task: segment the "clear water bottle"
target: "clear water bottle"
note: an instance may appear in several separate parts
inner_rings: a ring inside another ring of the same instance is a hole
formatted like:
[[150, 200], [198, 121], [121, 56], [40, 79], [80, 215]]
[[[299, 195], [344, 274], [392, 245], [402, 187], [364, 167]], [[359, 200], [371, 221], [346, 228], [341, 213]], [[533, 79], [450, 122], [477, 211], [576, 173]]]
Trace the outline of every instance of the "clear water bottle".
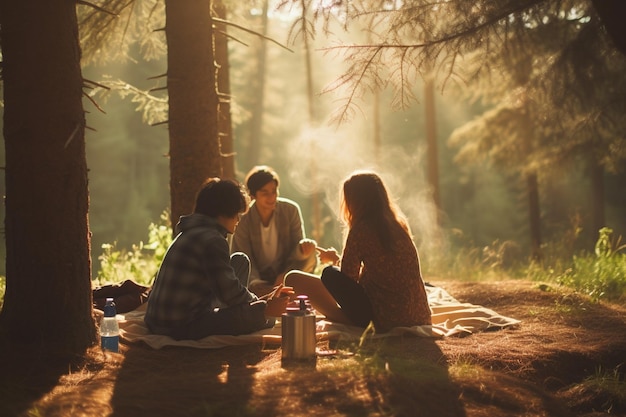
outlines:
[[119, 350], [119, 328], [116, 316], [116, 307], [113, 298], [107, 298], [104, 310], [104, 316], [101, 321], [100, 325], [101, 345], [102, 349], [117, 353]]

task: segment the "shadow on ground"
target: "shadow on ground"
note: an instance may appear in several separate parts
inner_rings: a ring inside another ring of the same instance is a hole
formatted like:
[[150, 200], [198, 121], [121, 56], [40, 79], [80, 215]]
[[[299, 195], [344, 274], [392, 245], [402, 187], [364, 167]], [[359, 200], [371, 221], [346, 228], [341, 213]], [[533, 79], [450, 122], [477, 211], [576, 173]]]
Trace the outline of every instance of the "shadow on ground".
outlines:
[[67, 372], [67, 365], [63, 364], [58, 366], [45, 359], [36, 351], [31, 348], [0, 343], [0, 416], [17, 416], [25, 414], [32, 408], [32, 404], [43, 397], [57, 385], [60, 377]]
[[460, 401], [460, 390], [449, 378], [445, 358], [434, 340], [416, 337], [404, 338], [395, 337], [370, 341], [360, 348], [352, 346], [345, 352], [354, 352], [353, 356], [342, 354], [341, 343], [338, 356], [318, 358], [316, 369], [291, 367], [281, 370], [279, 354], [268, 358], [265, 362], [274, 361], [274, 366], [264, 366], [265, 369], [272, 369], [259, 374], [254, 401], [256, 415], [293, 416], [305, 415], [312, 416], [342, 415], [347, 416], [385, 415], [394, 416], [439, 416], [466, 417], [465, 411]]
[[226, 349], [208, 350], [176, 347], [154, 350], [141, 346], [130, 346], [125, 354], [125, 358], [118, 373], [111, 401], [112, 417], [169, 416], [222, 416], [245, 415], [252, 392], [252, 387], [254, 380], [255, 366], [265, 355], [259, 348], [241, 347], [230, 347]]

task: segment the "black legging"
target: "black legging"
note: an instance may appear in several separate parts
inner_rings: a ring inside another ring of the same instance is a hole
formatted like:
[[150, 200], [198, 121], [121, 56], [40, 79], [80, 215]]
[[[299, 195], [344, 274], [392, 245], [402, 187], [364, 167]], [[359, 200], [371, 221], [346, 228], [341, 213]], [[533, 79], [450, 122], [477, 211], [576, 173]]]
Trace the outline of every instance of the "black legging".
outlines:
[[335, 266], [329, 266], [323, 269], [321, 278], [322, 282], [326, 288], [338, 303], [342, 310], [354, 325], [364, 328], [368, 326], [373, 319], [373, 312], [371, 303], [362, 286], [349, 277], [344, 274]]

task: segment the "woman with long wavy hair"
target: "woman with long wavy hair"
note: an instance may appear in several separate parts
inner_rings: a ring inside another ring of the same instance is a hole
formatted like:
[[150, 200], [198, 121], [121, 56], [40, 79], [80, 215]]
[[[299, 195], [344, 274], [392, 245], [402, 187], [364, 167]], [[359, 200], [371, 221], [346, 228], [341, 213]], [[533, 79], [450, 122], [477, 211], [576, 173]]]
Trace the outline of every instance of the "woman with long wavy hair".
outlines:
[[303, 294], [308, 296], [313, 307], [332, 321], [364, 327], [372, 321], [377, 332], [385, 332], [395, 327], [405, 327], [431, 324], [431, 314], [421, 273], [418, 253], [413, 241], [406, 217], [392, 200], [382, 180], [376, 173], [363, 171], [351, 174], [343, 183], [341, 198], [341, 218], [346, 228], [346, 234], [343, 253], [340, 257], [335, 249], [318, 249], [321, 263], [333, 263], [324, 269], [321, 277], [299, 271], [290, 271], [285, 278], [285, 285], [293, 288], [296, 295]]

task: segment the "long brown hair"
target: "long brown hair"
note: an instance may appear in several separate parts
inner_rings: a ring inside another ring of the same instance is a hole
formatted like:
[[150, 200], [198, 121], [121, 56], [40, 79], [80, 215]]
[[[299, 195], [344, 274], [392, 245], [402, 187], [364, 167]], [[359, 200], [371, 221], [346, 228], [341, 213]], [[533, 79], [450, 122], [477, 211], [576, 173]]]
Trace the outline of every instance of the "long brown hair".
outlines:
[[362, 171], [351, 174], [344, 182], [341, 199], [341, 217], [345, 224], [350, 228], [359, 223], [365, 223], [373, 228], [383, 248], [391, 251], [394, 247], [394, 232], [400, 226], [410, 237], [410, 231], [407, 220], [399, 208], [390, 198], [387, 189], [379, 176], [375, 172]]

